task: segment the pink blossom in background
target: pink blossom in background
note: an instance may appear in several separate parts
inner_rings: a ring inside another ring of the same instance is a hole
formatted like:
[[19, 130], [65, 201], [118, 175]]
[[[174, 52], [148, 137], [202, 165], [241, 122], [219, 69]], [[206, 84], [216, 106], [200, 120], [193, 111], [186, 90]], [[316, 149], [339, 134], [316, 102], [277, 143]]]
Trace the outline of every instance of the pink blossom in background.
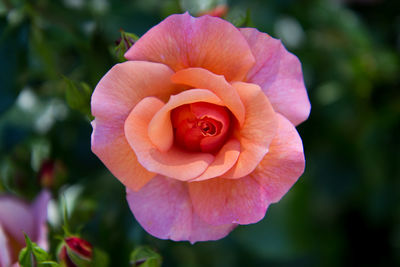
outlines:
[[228, 6], [224, 4], [219, 4], [221, 5], [218, 5], [214, 8], [210, 10], [204, 11], [198, 14], [198, 16], [209, 15], [215, 17], [223, 17], [227, 15], [228, 11]]
[[249, 224], [257, 222], [263, 218], [269, 205], [280, 200], [303, 173], [305, 163], [302, 143], [295, 127], [309, 117], [310, 106], [299, 60], [285, 49], [280, 41], [252, 28], [237, 28], [222, 19], [209, 16], [194, 18], [187, 13], [170, 16], [143, 35], [125, 54], [128, 61], [114, 66], [99, 82], [93, 94], [91, 103], [93, 117], [92, 150], [106, 166], [126, 187], [128, 203], [136, 219], [148, 233], [162, 239], [198, 241], [216, 240], [225, 236], [239, 224]]
[[42, 191], [31, 204], [29, 204], [14, 196], [8, 195], [0, 195], [0, 267], [6, 267], [10, 266], [18, 261], [18, 256], [21, 249], [25, 247], [25, 243], [24, 232], [28, 235], [30, 239], [44, 249], [47, 249], [48, 245], [47, 238], [47, 227], [46, 223], [47, 217], [47, 205], [50, 198], [50, 193], [47, 191]]

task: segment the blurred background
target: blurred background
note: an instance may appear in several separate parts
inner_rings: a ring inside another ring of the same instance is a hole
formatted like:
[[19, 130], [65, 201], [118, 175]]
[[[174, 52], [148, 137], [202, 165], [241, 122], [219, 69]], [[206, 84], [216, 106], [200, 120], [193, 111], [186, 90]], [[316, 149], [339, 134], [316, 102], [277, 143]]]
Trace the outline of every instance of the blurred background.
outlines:
[[[0, 193], [11, 193], [30, 200], [44, 187], [51, 188], [54, 198], [49, 209], [51, 252], [54, 257], [58, 241], [56, 236], [62, 234], [62, 198], [66, 199], [71, 228], [92, 244], [109, 254], [110, 266], [128, 266], [130, 252], [139, 245], [148, 245], [162, 256], [164, 266], [400, 266], [400, 2], [396, 0], [289, 0], [274, 1], [240, 0], [234, 1], [194, 0], [0, 0]], [[222, 6], [222, 14], [235, 25], [255, 27], [283, 41], [286, 47], [300, 58], [312, 107], [310, 118], [297, 128], [303, 140], [306, 159], [306, 171], [297, 183], [279, 203], [271, 205], [265, 218], [257, 224], [237, 227], [228, 237], [216, 242], [187, 243], [159, 240], [147, 234], [135, 221], [125, 200], [125, 190], [90, 150], [91, 127], [88, 106], [91, 92], [101, 77], [119, 60], [116, 45], [122, 30], [140, 35], [169, 15], [188, 10], [195, 16]]]

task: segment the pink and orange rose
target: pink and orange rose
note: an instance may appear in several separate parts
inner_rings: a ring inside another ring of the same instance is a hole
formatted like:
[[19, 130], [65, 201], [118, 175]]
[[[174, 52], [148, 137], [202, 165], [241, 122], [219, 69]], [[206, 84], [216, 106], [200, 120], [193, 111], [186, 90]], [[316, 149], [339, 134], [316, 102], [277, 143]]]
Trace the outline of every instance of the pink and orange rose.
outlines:
[[255, 223], [263, 218], [269, 205], [280, 200], [303, 172], [305, 163], [302, 142], [294, 127], [308, 118], [310, 107], [299, 60], [285, 49], [281, 42], [252, 28], [237, 28], [223, 19], [207, 16], [195, 18], [186, 13], [169, 17], [143, 35], [125, 54], [128, 61], [114, 66], [101, 80], [94, 91], [91, 104], [93, 117], [92, 150], [115, 176], [126, 186], [128, 203], [135, 217], [147, 232], [161, 239], [200, 241], [221, 239], [239, 224]]

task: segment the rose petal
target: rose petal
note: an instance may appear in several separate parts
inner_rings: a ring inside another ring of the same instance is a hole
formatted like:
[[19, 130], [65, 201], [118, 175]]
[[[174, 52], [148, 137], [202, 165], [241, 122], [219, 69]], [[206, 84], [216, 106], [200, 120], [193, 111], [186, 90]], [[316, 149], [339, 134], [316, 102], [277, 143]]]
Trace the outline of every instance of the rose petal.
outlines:
[[207, 69], [216, 74], [223, 75], [229, 81], [235, 80], [236, 81], [243, 80], [249, 70], [253, 65], [255, 61], [248, 44], [235, 26], [221, 19], [208, 16], [197, 18], [192, 17], [187, 13], [184, 14], [174, 15], [170, 16], [144, 34], [127, 52], [124, 56], [129, 60], [141, 60], [164, 63], [176, 71], [186, 68], [193, 67], [201, 67]]
[[253, 171], [268, 151], [268, 148], [272, 140], [276, 133], [277, 123], [276, 118], [276, 114], [264, 93], [262, 91], [258, 85], [240, 82], [233, 83], [233, 85], [238, 92], [246, 109], [246, 118], [243, 127], [235, 131], [235, 137], [241, 142], [241, 153], [236, 163], [229, 171], [222, 175], [223, 178], [239, 178], [249, 174], [249, 173]]
[[155, 174], [145, 169], [138, 161], [136, 155], [127, 141], [124, 132], [124, 121], [116, 121], [114, 123], [97, 118], [92, 123], [93, 129], [91, 145], [92, 145], [92, 151], [101, 159], [104, 164], [121, 183], [132, 190], [137, 191], [152, 178], [156, 175]]
[[220, 150], [215, 157], [215, 159], [210, 165], [205, 172], [192, 181], [200, 181], [216, 177], [221, 175], [228, 171], [236, 162], [240, 154], [240, 143], [237, 139], [232, 139], [226, 142], [226, 143]]
[[252, 52], [256, 59], [256, 63], [247, 76], [247, 82], [259, 84], [268, 97], [275, 111], [279, 112], [290, 120], [296, 126], [308, 118], [311, 108], [306, 89], [304, 85], [303, 76], [300, 62], [296, 56], [288, 52], [279, 40], [275, 39], [264, 33], [252, 28], [242, 28], [240, 31], [249, 43]]
[[[164, 152], [159, 151], [149, 138], [148, 133], [149, 124], [154, 115], [162, 109], [164, 105], [162, 101], [154, 97], [147, 97], [137, 104], [128, 117], [125, 123], [125, 135], [130, 145], [135, 152], [139, 161], [147, 170], [180, 180], [188, 180], [196, 177], [203, 173], [214, 159], [213, 154], [203, 153], [192, 153], [186, 152], [173, 146], [168, 151]], [[194, 91], [192, 97], [197, 93]]]
[[97, 86], [92, 96], [92, 113], [96, 118], [92, 123], [93, 128], [92, 139], [92, 150], [112, 173], [116, 177], [126, 186], [133, 190], [137, 190], [155, 175], [144, 168], [137, 162], [136, 156], [127, 141], [124, 134], [124, 122], [132, 108], [143, 98], [147, 96], [156, 96], [162, 99], [167, 100], [171, 94], [178, 92], [174, 85], [170, 81], [172, 70], [163, 64], [135, 61], [137, 62], [124, 62], [113, 67], [101, 80]]
[[6, 235], [0, 223], [0, 266], [10, 266], [11, 264], [11, 257], [8, 245], [8, 240]]
[[264, 190], [254, 179], [247, 177], [239, 179], [231, 179], [215, 178], [199, 182], [192, 182], [188, 183], [189, 191], [195, 212], [206, 222], [213, 225], [228, 224], [232, 223], [245, 224], [255, 223], [263, 218], [269, 204], [267, 200]]
[[245, 116], [245, 111], [244, 106], [236, 90], [227, 82], [223, 76], [217, 75], [205, 69], [199, 68], [190, 68], [182, 70], [175, 73], [171, 78], [174, 83], [188, 85], [197, 88], [208, 89], [215, 93], [224, 103], [227, 108], [234, 114], [240, 125], [243, 125], [244, 120]]
[[35, 227], [34, 219], [28, 204], [17, 198], [12, 196], [0, 196], [0, 223], [5, 231], [9, 234], [20, 244], [25, 244], [25, 241], [23, 233], [24, 231], [32, 240], [36, 240], [38, 236]]
[[293, 185], [304, 171], [305, 163], [302, 142], [294, 126], [284, 117], [278, 114], [278, 123], [279, 121], [278, 131], [270, 146], [269, 152], [264, 158], [254, 172], [248, 176], [253, 178], [263, 187], [267, 194], [270, 203], [279, 201]]
[[158, 238], [165, 239], [171, 239], [175, 241], [188, 240], [192, 243], [197, 241], [216, 240], [222, 238], [228, 234], [236, 226], [233, 224], [228, 224], [215, 226], [209, 225], [200, 219], [193, 211], [192, 204], [187, 189], [186, 183], [171, 179], [158, 175], [139, 191], [135, 193], [127, 189], [127, 200], [130, 208], [136, 219], [148, 233]]
[[151, 141], [160, 151], [165, 152], [170, 149], [173, 143], [174, 138], [172, 125], [170, 115], [171, 117], [171, 111], [175, 108], [187, 104], [198, 102], [205, 102], [219, 105], [223, 105], [222, 101], [216, 95], [211, 92], [207, 90], [199, 89], [194, 89], [190, 90], [184, 91], [177, 95], [173, 95], [169, 100], [154, 116], [151, 120], [148, 127], [148, 135]]
[[92, 96], [91, 103], [92, 115], [98, 118], [106, 119], [115, 122], [124, 121], [134, 106], [143, 98], [149, 96], [154, 96], [166, 101], [170, 95], [178, 92], [175, 86], [170, 82], [170, 77], [173, 73], [171, 69], [162, 64], [148, 62], [134, 61], [128, 61], [114, 66], [100, 81], [96, 87]]
[[34, 240], [40, 247], [46, 250], [48, 249], [47, 226], [46, 221], [47, 223], [47, 209], [48, 203], [51, 197], [50, 192], [46, 190], [43, 190], [36, 198], [34, 202], [31, 205], [31, 212], [34, 219], [34, 222], [37, 234], [37, 239]]

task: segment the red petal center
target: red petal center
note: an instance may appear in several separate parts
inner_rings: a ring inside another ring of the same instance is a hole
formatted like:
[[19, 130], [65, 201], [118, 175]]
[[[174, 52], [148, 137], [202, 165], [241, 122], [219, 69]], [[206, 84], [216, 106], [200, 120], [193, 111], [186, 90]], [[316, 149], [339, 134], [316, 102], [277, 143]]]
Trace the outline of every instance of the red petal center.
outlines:
[[171, 115], [171, 119], [174, 130], [174, 136], [175, 144], [183, 149], [191, 151], [213, 153], [219, 150], [225, 142], [229, 133], [231, 116], [230, 112], [227, 108], [213, 104], [202, 102], [196, 102], [198, 103], [186, 104], [178, 107], [172, 110]]

